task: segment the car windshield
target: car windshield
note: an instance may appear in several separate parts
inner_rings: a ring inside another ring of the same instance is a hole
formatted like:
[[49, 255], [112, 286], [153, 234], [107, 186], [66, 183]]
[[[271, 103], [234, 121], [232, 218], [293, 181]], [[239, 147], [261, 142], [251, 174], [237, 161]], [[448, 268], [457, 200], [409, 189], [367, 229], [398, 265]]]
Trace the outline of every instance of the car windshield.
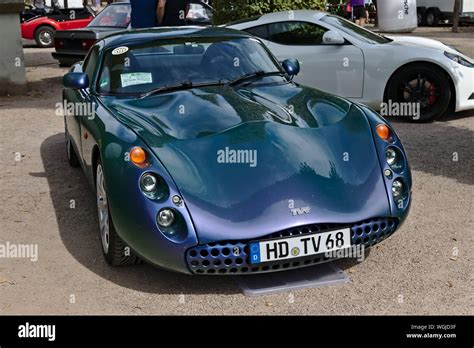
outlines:
[[109, 5], [102, 11], [90, 22], [88, 26], [93, 27], [108, 27], [127, 28], [130, 22], [131, 18], [130, 12], [130, 8], [129, 4], [116, 4], [114, 5]]
[[142, 94], [158, 89], [181, 85], [190, 86], [205, 84], [229, 83], [241, 77], [255, 73], [260, 77], [268, 73], [282, 72], [280, 65], [268, 52], [259, 41], [253, 38], [183, 38], [176, 39], [165, 39], [138, 44], [111, 48], [105, 53], [98, 81], [98, 92], [106, 94]]
[[363, 41], [374, 44], [384, 44], [392, 41], [382, 36], [376, 34], [341, 17], [332, 15], [326, 15], [320, 20], [329, 24], [346, 33]]

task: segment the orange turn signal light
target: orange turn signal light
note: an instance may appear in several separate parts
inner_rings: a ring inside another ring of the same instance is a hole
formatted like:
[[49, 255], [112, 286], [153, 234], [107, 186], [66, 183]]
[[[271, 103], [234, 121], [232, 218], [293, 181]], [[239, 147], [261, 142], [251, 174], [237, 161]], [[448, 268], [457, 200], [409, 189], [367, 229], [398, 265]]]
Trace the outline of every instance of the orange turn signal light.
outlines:
[[388, 141], [390, 138], [390, 131], [388, 127], [384, 124], [380, 124], [376, 126], [376, 131], [378, 136], [383, 140]]
[[130, 158], [131, 162], [138, 166], [143, 166], [146, 162], [147, 158], [146, 153], [144, 149], [140, 147], [133, 147], [130, 152]]

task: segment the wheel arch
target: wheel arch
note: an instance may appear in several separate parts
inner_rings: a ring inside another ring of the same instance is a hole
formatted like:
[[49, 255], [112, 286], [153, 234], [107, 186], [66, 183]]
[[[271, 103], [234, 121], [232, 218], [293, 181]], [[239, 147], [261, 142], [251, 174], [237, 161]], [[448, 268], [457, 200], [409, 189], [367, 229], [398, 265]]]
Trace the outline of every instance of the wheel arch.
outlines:
[[447, 69], [440, 65], [430, 61], [416, 60], [417, 61], [412, 61], [404, 64], [398, 67], [390, 76], [387, 81], [385, 85], [383, 97], [383, 102], [387, 102], [388, 87], [393, 78], [403, 69], [409, 66], [421, 64], [428, 65], [440, 71], [445, 74], [448, 79], [451, 92], [450, 106], [456, 99], [456, 90], [453, 78]]

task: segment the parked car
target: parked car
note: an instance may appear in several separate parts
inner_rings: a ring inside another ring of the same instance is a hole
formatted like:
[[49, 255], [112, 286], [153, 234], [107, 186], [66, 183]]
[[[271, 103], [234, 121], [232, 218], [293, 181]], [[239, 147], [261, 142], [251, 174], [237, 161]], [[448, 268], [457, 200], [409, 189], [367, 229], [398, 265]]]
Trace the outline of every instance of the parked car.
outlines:
[[41, 9], [31, 5], [27, 5], [24, 11], [20, 14], [21, 30], [22, 38], [30, 40], [34, 39], [39, 47], [50, 47], [54, 45], [54, 39], [56, 31], [62, 30], [82, 28], [88, 25], [95, 16], [94, 11], [88, 6], [81, 8], [61, 8], [54, 6]]
[[448, 108], [451, 102], [456, 112], [474, 108], [474, 60], [453, 48], [449, 47], [438, 41], [425, 38], [409, 36], [385, 36], [374, 33], [340, 17], [321, 12], [309, 11], [293, 11], [290, 18], [287, 12], [273, 13], [228, 25], [231, 28], [244, 30], [260, 38], [280, 61], [293, 56], [302, 61], [302, 71], [297, 81], [371, 106], [377, 110], [384, 109], [382, 103], [398, 105], [398, 109], [405, 108], [405, 104], [413, 105], [419, 112], [408, 115], [394, 115], [406, 116], [415, 121], [430, 121], [440, 117]]
[[81, 166], [96, 194], [102, 250], [108, 263], [112, 265], [130, 264], [142, 259], [154, 265], [187, 274], [237, 274], [271, 272], [311, 265], [343, 256], [335, 251], [372, 246], [392, 235], [404, 222], [410, 207], [412, 181], [406, 155], [399, 138], [387, 122], [368, 107], [292, 82], [299, 70], [298, 60], [290, 59], [280, 64], [261, 41], [246, 33], [224, 28], [181, 27], [132, 31], [109, 36], [93, 45], [84, 61], [74, 65], [64, 77], [63, 100], [68, 112], [65, 117], [66, 145], [69, 163], [74, 166]]
[[[55, 43], [55, 51], [51, 55], [59, 61], [60, 66], [69, 66], [84, 58], [90, 48], [96, 41], [114, 33], [127, 29], [130, 29], [131, 9], [129, 1], [122, 1], [109, 4], [87, 27], [79, 30], [73, 30], [61, 31], [57, 33]], [[188, 11], [187, 24], [192, 25], [206, 26], [212, 24], [212, 9], [208, 4], [198, 0], [192, 0], [189, 13]]]

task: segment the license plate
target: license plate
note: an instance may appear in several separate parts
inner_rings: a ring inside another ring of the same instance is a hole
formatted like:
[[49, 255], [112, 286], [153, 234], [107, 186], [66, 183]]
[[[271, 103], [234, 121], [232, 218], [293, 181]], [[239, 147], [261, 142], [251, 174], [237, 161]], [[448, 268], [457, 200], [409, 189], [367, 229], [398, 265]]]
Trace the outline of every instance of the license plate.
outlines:
[[308, 234], [292, 237], [278, 239], [250, 242], [250, 263], [254, 264], [289, 259], [319, 254], [336, 250], [347, 248], [351, 246], [350, 228], [345, 228], [321, 233]]

